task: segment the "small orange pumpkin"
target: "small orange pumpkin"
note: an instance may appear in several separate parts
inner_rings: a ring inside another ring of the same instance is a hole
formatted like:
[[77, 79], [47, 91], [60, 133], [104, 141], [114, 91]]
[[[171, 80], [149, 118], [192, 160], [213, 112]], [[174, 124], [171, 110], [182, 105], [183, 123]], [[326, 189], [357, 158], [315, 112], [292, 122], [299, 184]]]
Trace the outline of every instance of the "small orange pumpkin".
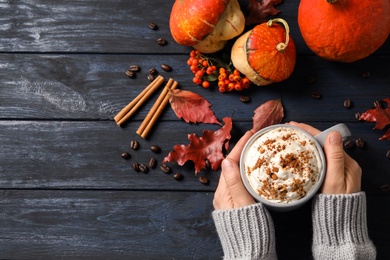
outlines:
[[245, 25], [245, 18], [240, 8], [239, 3], [235, 0], [176, 0], [171, 11], [169, 24], [171, 33], [175, 41], [182, 45], [191, 46], [203, 53], [212, 53], [221, 50], [229, 40], [239, 35], [243, 32]]
[[[292, 73], [294, 69], [296, 61], [296, 52], [295, 43], [289, 35], [289, 28], [287, 22], [280, 18], [276, 18], [264, 23], [258, 25], [238, 38], [232, 48], [231, 55], [231, 59], [234, 67], [247, 77], [250, 81], [259, 86], [263, 86], [268, 85], [274, 82], [280, 82], [288, 78]], [[277, 22], [283, 23], [284, 27], [279, 24]]]
[[386, 40], [390, 32], [390, 0], [301, 0], [298, 9], [298, 24], [303, 38], [309, 48], [317, 55], [327, 60], [345, 62], [353, 62], [365, 58], [377, 50]]

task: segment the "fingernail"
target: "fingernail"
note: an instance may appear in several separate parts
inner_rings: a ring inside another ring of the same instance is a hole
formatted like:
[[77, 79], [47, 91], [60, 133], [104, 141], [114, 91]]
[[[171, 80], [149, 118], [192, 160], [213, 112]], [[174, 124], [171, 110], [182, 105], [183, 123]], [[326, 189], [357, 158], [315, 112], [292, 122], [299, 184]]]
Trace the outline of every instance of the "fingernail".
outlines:
[[329, 142], [332, 144], [338, 145], [342, 143], [342, 138], [340, 133], [338, 132], [332, 132], [329, 137]]

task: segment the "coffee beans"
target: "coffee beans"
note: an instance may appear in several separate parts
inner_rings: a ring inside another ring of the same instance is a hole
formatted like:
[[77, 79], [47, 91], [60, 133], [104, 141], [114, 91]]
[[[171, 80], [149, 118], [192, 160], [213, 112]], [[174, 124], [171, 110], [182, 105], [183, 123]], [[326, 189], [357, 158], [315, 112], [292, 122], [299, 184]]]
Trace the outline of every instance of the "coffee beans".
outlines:
[[138, 162], [134, 162], [132, 165], [132, 166], [134, 170], [134, 171], [139, 172], [140, 171], [139, 167], [139, 163]]
[[121, 155], [122, 158], [128, 160], [126, 159], [130, 159], [131, 156], [130, 155], [128, 152], [123, 152]]
[[128, 77], [131, 78], [135, 78], [136, 74], [135, 72], [128, 70], [125, 72]]
[[167, 72], [171, 72], [172, 71], [172, 67], [166, 64], [161, 64], [161, 68], [165, 71]]
[[344, 148], [349, 150], [354, 148], [355, 147], [355, 143], [351, 140], [348, 140], [344, 142]]
[[149, 162], [149, 167], [153, 169], [157, 166], [157, 162], [156, 158], [154, 158], [152, 157]]
[[158, 71], [154, 68], [150, 68], [149, 70], [149, 74], [153, 75], [157, 75], [158, 73]]
[[365, 71], [361, 73], [361, 76], [364, 78], [370, 78], [371, 74], [370, 71]]
[[241, 97], [240, 95], [240, 101], [243, 103], [249, 103], [251, 100], [252, 99], [248, 96], [246, 96], [242, 95]]
[[355, 142], [357, 147], [361, 148], [365, 148], [365, 141], [361, 138], [357, 138]]
[[132, 72], [136, 72], [140, 71], [140, 67], [138, 65], [134, 64], [132, 66], [131, 64], [128, 70]]
[[160, 153], [161, 152], [161, 148], [160, 147], [156, 145], [152, 145], [150, 148], [152, 152], [156, 153]]
[[149, 170], [148, 166], [146, 164], [142, 163], [140, 164], [139, 165], [139, 170], [144, 173], [147, 173]]
[[321, 99], [322, 97], [321, 93], [317, 91], [312, 91], [311, 96], [312, 98], [317, 99]]
[[312, 84], [316, 82], [316, 79], [314, 75], [309, 75], [305, 78], [305, 82], [308, 84]]
[[148, 74], [148, 76], [147, 77], [148, 81], [152, 82], [155, 78], [156, 77], [152, 74]]
[[171, 172], [171, 169], [167, 165], [163, 163], [160, 167], [161, 171], [167, 174]]
[[209, 182], [208, 178], [204, 176], [200, 176], [198, 179], [199, 182], [205, 185], [209, 183]]
[[134, 140], [132, 140], [130, 144], [131, 149], [136, 150], [140, 149], [139, 148], [139, 144], [138, 141]]
[[156, 41], [158, 45], [163, 46], [167, 44], [167, 41], [163, 38], [158, 38]]
[[158, 27], [155, 23], [151, 22], [149, 24], [149, 28], [152, 30], [157, 30], [158, 28]]
[[359, 118], [361, 117], [361, 113], [360, 112], [356, 112], [355, 114], [355, 118], [358, 120], [362, 120]]
[[175, 180], [179, 181], [183, 179], [183, 175], [180, 173], [175, 173], [173, 176]]
[[344, 102], [344, 107], [347, 108], [351, 108], [352, 104], [352, 103], [350, 99], [346, 99]]

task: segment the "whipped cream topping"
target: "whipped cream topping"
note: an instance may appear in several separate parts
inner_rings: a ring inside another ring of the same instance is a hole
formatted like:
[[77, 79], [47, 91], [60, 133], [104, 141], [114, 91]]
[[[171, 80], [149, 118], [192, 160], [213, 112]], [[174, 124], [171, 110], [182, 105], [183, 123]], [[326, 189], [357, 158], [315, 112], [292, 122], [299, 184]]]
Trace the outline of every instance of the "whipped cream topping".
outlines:
[[319, 179], [323, 167], [320, 154], [315, 143], [303, 132], [293, 128], [285, 127], [278, 127], [267, 132], [258, 137], [248, 149], [244, 158], [244, 164], [246, 175], [251, 186], [260, 196], [272, 202], [281, 203], [288, 203], [299, 199], [303, 197], [312, 189]]

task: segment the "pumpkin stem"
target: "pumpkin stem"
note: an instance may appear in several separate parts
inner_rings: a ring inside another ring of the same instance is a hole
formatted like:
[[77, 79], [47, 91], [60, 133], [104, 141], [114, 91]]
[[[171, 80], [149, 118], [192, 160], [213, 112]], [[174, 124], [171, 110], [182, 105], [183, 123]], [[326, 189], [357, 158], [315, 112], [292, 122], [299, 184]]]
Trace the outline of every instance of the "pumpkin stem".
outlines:
[[339, 0], [326, 0], [328, 3], [333, 4], [337, 2]]
[[[289, 27], [287, 23], [284, 19], [279, 18], [275, 18], [268, 21], [267, 24], [270, 28], [274, 22], [279, 22], [283, 24], [285, 28], [286, 32], [286, 39], [285, 43], [282, 42], [277, 44], [276, 49], [280, 52], [284, 52], [288, 45], [289, 41]], [[332, 0], [328, 0], [330, 1]]]

